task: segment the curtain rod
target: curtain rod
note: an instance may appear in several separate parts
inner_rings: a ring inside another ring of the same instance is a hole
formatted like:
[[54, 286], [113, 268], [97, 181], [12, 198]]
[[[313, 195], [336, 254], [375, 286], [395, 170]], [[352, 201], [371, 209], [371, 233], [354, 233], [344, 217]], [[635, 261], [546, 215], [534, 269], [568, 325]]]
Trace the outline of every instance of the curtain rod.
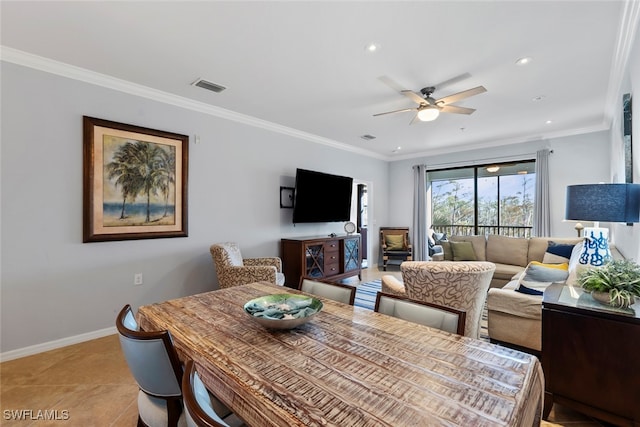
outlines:
[[[537, 153], [525, 153], [518, 155], [495, 157], [465, 161], [454, 162], [435, 164], [427, 164], [427, 170], [439, 169], [452, 167], [465, 166], [474, 166], [480, 164], [499, 163], [503, 162], [514, 161], [535, 160]], [[552, 154], [554, 150], [549, 150], [550, 154]]]

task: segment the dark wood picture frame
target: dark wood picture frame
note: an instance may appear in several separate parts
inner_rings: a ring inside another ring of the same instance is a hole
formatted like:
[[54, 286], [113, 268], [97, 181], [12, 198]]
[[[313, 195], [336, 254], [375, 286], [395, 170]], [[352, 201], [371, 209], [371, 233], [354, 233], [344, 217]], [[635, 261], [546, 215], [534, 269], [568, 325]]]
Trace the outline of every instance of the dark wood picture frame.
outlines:
[[188, 154], [189, 136], [84, 116], [83, 121], [83, 243], [91, 242], [180, 237], [188, 237]]

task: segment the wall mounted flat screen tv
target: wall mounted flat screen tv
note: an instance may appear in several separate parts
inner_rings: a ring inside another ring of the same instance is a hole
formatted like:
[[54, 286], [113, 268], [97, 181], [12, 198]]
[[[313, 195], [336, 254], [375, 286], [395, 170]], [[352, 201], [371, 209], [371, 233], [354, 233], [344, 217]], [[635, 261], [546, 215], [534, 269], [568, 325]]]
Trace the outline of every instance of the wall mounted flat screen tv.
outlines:
[[297, 168], [294, 194], [293, 223], [310, 223], [350, 221], [351, 201], [353, 182], [352, 178]]

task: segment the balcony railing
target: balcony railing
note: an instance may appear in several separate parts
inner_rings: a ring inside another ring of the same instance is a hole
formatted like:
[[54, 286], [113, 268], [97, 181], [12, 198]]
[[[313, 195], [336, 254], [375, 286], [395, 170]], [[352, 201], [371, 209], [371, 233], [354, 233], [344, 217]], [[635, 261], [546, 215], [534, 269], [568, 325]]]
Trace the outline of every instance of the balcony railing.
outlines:
[[490, 226], [478, 225], [476, 233], [476, 226], [472, 225], [433, 225], [433, 230], [438, 233], [444, 233], [448, 236], [456, 235], [460, 236], [469, 235], [487, 235], [492, 234], [513, 237], [523, 237], [527, 238], [531, 237], [532, 226]]

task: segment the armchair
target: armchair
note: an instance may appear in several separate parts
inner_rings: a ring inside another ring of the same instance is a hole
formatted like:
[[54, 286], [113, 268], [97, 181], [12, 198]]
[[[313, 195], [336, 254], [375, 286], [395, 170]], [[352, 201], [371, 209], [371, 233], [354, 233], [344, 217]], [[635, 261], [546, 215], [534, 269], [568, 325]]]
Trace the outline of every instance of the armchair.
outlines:
[[216, 269], [217, 276], [220, 288], [225, 288], [260, 281], [268, 281], [274, 284], [280, 285], [284, 285], [284, 274], [282, 274], [282, 260], [278, 257], [248, 258], [243, 258], [237, 244], [232, 242], [226, 242], [212, 245], [210, 250]]
[[474, 338], [479, 338], [480, 323], [488, 289], [496, 265], [489, 262], [456, 262], [413, 261], [401, 263], [401, 270], [404, 284], [391, 276], [383, 276], [383, 282], [382, 291], [402, 296], [403, 287], [405, 296], [415, 300], [447, 306], [466, 312], [466, 319], [464, 335]]
[[380, 227], [380, 246], [382, 254], [383, 264], [383, 270], [386, 271], [389, 258], [399, 258], [405, 261], [412, 261], [412, 246], [410, 243], [408, 227]]

